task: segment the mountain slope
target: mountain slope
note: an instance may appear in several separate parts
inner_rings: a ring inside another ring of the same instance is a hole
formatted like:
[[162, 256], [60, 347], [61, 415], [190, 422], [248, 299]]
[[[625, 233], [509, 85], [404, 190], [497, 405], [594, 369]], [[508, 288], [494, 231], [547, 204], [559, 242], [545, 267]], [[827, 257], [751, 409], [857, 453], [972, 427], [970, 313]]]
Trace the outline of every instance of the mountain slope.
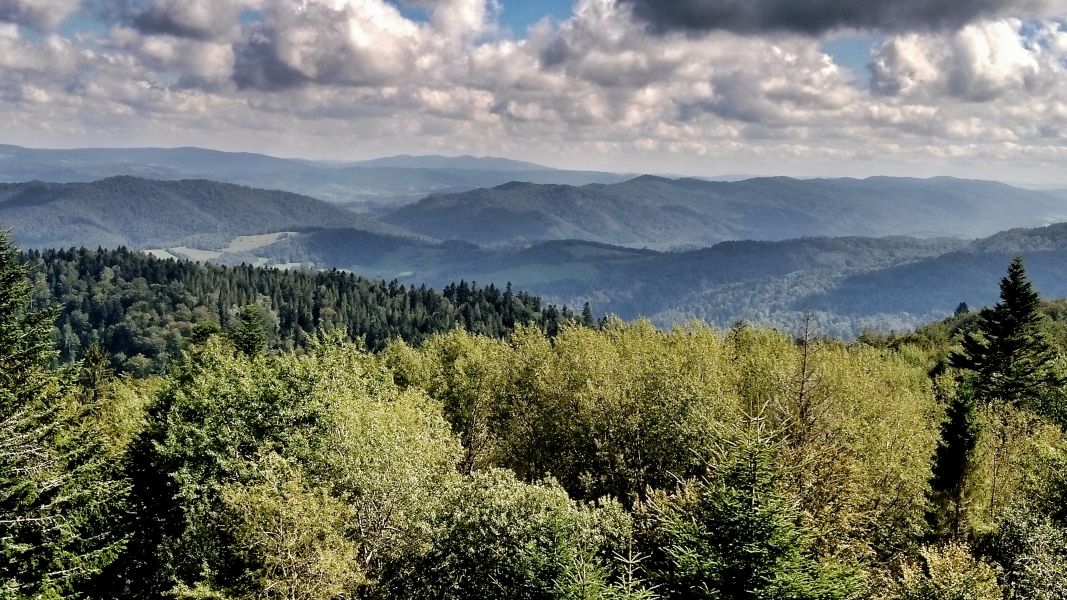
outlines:
[[533, 163], [489, 156], [477, 157], [468, 155], [457, 156], [424, 155], [420, 156], [398, 155], [394, 156], [355, 162], [352, 166], [367, 167], [380, 167], [463, 170], [520, 172], [527, 171], [551, 171], [555, 169]]
[[305, 194], [324, 200], [365, 209], [373, 209], [411, 202], [436, 192], [455, 192], [499, 185], [516, 179], [538, 183], [560, 183], [576, 185], [621, 182], [625, 177], [608, 173], [559, 170], [519, 161], [490, 157], [399, 156], [352, 163], [345, 163], [278, 158], [259, 154], [225, 152], [195, 148], [72, 149], [68, 150], [36, 149], [0, 145], [0, 181], [13, 182], [36, 180], [55, 182], [82, 182], [122, 175], [159, 179], [206, 179]]
[[1043, 228], [1014, 230], [973, 241], [943, 238], [869, 237], [806, 238], [781, 241], [724, 242], [706, 249], [678, 252], [641, 250], [583, 241], [551, 241], [524, 248], [489, 249], [458, 242], [440, 244], [336, 229], [291, 237], [261, 250], [269, 262], [328, 265], [388, 279], [439, 285], [459, 278], [503, 286], [509, 282], [554, 302], [577, 306], [589, 300], [598, 310], [628, 318], [646, 316], [664, 327], [696, 316], [725, 328], [738, 318], [789, 329], [799, 323], [807, 310], [815, 311], [820, 327], [829, 334], [852, 338], [865, 328], [903, 330], [946, 316], [963, 300], [974, 308], [996, 301], [998, 281], [1014, 254], [1023, 253], [1037, 287], [1048, 297], [1067, 296], [1067, 223]]
[[643, 176], [620, 184], [575, 186], [514, 183], [457, 194], [436, 194], [384, 216], [384, 221], [439, 239], [460, 239], [484, 245], [527, 244], [565, 237], [618, 245], [664, 249], [703, 247], [731, 239], [778, 240], [809, 236], [884, 236], [889, 235], [978, 237], [1014, 226], [1034, 226], [1067, 219], [1067, 201], [1050, 195], [991, 182], [938, 178], [925, 180], [881, 177], [866, 179], [799, 180], [782, 177], [723, 182]]
[[285, 192], [256, 189], [201, 180], [159, 181], [125, 177], [115, 177], [94, 182], [60, 184], [35, 182], [16, 184], [0, 184], [0, 224], [13, 228], [16, 241], [27, 248], [58, 247], [75, 245], [115, 247], [121, 245], [139, 248], [187, 245], [210, 247], [223, 244], [236, 236], [307, 228], [346, 227], [401, 234], [397, 229], [312, 198]]

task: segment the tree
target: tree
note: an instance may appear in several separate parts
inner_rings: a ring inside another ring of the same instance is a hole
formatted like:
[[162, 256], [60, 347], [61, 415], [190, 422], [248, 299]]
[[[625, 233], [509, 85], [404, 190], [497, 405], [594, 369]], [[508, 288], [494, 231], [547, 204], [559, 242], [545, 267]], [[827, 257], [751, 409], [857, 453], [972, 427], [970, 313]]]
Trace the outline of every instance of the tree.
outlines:
[[960, 302], [956, 308], [954, 312], [954, 316], [960, 316], [970, 313], [970, 308], [966, 302]]
[[249, 356], [254, 356], [264, 353], [267, 348], [267, 337], [265, 321], [260, 308], [254, 304], [249, 304], [242, 307], [238, 314], [238, 320], [230, 336], [234, 344], [240, 351]]
[[927, 548], [922, 551], [920, 564], [908, 564], [904, 566], [902, 577], [894, 594], [890, 597], [894, 600], [1000, 600], [1005, 597], [997, 584], [996, 571], [987, 562], [975, 559], [965, 546], [952, 544], [941, 548]]
[[[965, 504], [965, 495], [967, 479], [974, 467], [974, 454], [981, 431], [977, 401], [969, 388], [962, 387], [952, 399], [947, 412], [947, 418], [942, 424], [939, 444], [934, 457], [931, 484], [931, 489], [935, 507], [948, 503], [951, 507], [950, 521], [947, 525], [954, 536], [959, 537], [962, 532]], [[942, 529], [943, 516], [933, 511], [930, 516], [936, 529]]]
[[763, 416], [755, 415], [748, 431], [741, 431], [706, 478], [688, 483], [674, 496], [657, 495], [642, 510], [646, 512], [644, 540], [653, 559], [651, 581], [660, 585], [665, 598], [702, 598], [728, 600], [750, 600], [779, 598], [822, 600], [860, 597], [860, 581], [854, 572], [831, 561], [821, 561], [813, 552], [812, 533], [799, 525], [796, 503], [781, 491], [774, 466], [777, 462], [778, 446], [770, 432], [764, 431]]
[[962, 350], [951, 355], [950, 361], [953, 366], [974, 374], [974, 390], [979, 399], [985, 402], [1001, 402], [1016, 406], [1028, 404], [1050, 387], [1061, 383], [1057, 375], [1048, 368], [1054, 353], [1038, 327], [1043, 317], [1040, 311], [1040, 298], [1026, 274], [1022, 258], [1015, 257], [1000, 284], [1000, 301], [991, 309], [981, 310], [977, 331], [969, 333], [962, 340]]
[[1012, 260], [1007, 274], [1000, 282], [1000, 301], [991, 309], [984, 309], [979, 316], [977, 331], [967, 333], [962, 342], [962, 349], [949, 356], [950, 364], [964, 371], [962, 384], [971, 388], [978, 400], [991, 406], [993, 415], [1000, 421], [992, 459], [992, 478], [989, 507], [991, 516], [995, 518], [996, 500], [1002, 454], [1008, 442], [1008, 428], [1003, 424], [1006, 412], [1011, 408], [1041, 408], [1041, 398], [1064, 382], [1059, 374], [1051, 368], [1055, 353], [1038, 328], [1043, 318], [1040, 309], [1040, 298], [1026, 274], [1022, 258], [1017, 256]]
[[[505, 598], [521, 600], [548, 600], [554, 598], [614, 598], [625, 586], [625, 574], [612, 586], [611, 564], [607, 560], [629, 540], [631, 520], [616, 502], [594, 507], [575, 502], [554, 481], [536, 485], [519, 482], [509, 471], [490, 469], [472, 475], [443, 492], [448, 499], [441, 511], [431, 550], [413, 564], [399, 564], [387, 583], [390, 598]], [[631, 598], [640, 598], [641, 584], [631, 580]]]
[[596, 321], [594, 316], [589, 302], [585, 302], [581, 314], [582, 324], [588, 327], [596, 327]]
[[69, 382], [50, 369], [56, 353], [52, 347], [52, 311], [33, 309], [27, 270], [5, 233], [0, 231], [0, 598], [62, 598], [75, 596], [79, 586], [112, 561], [121, 545], [109, 528], [109, 518], [120, 509], [124, 483], [113, 478], [101, 452], [101, 437], [90, 426], [76, 403], [69, 401]]

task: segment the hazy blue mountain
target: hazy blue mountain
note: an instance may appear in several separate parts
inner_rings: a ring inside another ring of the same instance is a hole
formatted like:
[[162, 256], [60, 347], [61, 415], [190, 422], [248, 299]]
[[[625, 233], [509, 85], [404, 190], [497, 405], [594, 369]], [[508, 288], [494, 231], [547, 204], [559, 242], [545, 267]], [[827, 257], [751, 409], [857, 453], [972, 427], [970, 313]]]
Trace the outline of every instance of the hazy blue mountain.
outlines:
[[178, 178], [194, 176], [209, 178], [229, 172], [244, 173], [300, 172], [314, 166], [313, 162], [296, 159], [286, 159], [251, 153], [235, 153], [187, 147], [181, 148], [127, 148], [36, 149], [0, 144], [0, 181], [13, 182], [36, 180], [52, 182], [84, 182], [107, 177], [123, 175], [160, 178]]
[[514, 245], [569, 238], [626, 246], [665, 249], [704, 247], [726, 240], [743, 239], [780, 240], [808, 236], [885, 236], [890, 235], [979, 237], [1010, 227], [1042, 225], [1067, 219], [1067, 199], [997, 183], [947, 178], [921, 179], [878, 177], [866, 179], [821, 179], [803, 180], [781, 177], [724, 182], [644, 176], [624, 182], [581, 186], [514, 183], [456, 194], [435, 194], [383, 216], [384, 221], [439, 239], [459, 239], [483, 245]]
[[878, 329], [904, 329], [947, 316], [962, 300], [975, 307], [996, 301], [998, 282], [1013, 254], [1023, 253], [1039, 290], [1051, 297], [1067, 296], [1067, 224], [1035, 229], [1012, 230], [974, 241], [942, 238], [866, 237], [805, 238], [781, 241], [727, 241], [705, 249], [677, 252], [656, 252], [575, 240], [551, 241], [523, 248], [484, 248], [461, 242], [436, 243], [343, 229], [307, 233], [281, 240], [258, 251], [269, 262], [326, 265], [350, 269], [370, 276], [436, 285], [459, 279], [502, 286], [509, 282], [552, 301], [577, 306], [588, 300], [599, 310], [628, 318], [649, 317], [662, 326], [698, 317], [724, 327], [741, 319], [787, 328], [797, 325], [806, 311], [813, 310], [826, 333], [849, 337], [868, 327]]
[[416, 201], [434, 192], [456, 192], [499, 185], [513, 180], [576, 185], [619, 182], [627, 177], [608, 173], [558, 170], [523, 162], [489, 157], [400, 156], [355, 163], [343, 163], [279, 158], [257, 154], [224, 152], [194, 148], [77, 149], [67, 150], [28, 149], [16, 146], [0, 146], [0, 181], [13, 182], [36, 180], [54, 182], [83, 182], [121, 175], [160, 179], [206, 179], [299, 193], [366, 211], [377, 211]]
[[408, 155], [394, 156], [355, 162], [352, 166], [369, 167], [383, 167], [429, 169], [448, 169], [486, 171], [506, 171], [513, 172], [536, 171], [552, 171], [556, 169], [533, 163], [497, 157], [451, 156], [429, 155], [416, 156]]
[[16, 242], [27, 248], [86, 246], [153, 248], [190, 245], [202, 248], [221, 247], [237, 236], [326, 227], [346, 227], [401, 234], [396, 228], [316, 199], [286, 192], [258, 189], [203, 180], [159, 181], [122, 176], [86, 183], [41, 183], [0, 184], [0, 224], [13, 229]]

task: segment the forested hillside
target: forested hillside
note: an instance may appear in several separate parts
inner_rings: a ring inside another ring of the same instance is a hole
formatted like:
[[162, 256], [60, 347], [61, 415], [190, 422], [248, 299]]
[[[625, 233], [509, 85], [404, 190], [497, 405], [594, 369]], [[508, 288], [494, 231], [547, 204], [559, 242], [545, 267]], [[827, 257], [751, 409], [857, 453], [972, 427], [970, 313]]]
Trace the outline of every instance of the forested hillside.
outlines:
[[805, 238], [792, 240], [724, 242], [708, 248], [682, 252], [658, 252], [572, 240], [547, 242], [525, 248], [487, 249], [459, 242], [441, 244], [338, 229], [289, 237], [256, 251], [270, 263], [333, 264], [377, 277], [441, 284], [463, 276], [483, 282], [508, 282], [555, 302], [577, 306], [589, 300], [601, 311], [628, 319], [647, 317], [665, 327], [696, 316], [723, 328], [740, 319], [786, 328], [796, 327], [807, 311], [814, 311], [821, 327], [833, 335], [852, 338], [865, 328], [907, 330], [948, 315], [962, 301], [978, 307], [996, 300], [996, 281], [1005, 263], [1018, 253], [1027, 256], [1037, 289], [1050, 296], [1067, 297], [1067, 223], [1038, 228], [1010, 230], [973, 241], [944, 238]]
[[0, 185], [0, 223], [13, 229], [15, 238], [26, 247], [38, 248], [80, 246], [159, 248], [175, 246], [194, 246], [198, 248], [221, 248], [237, 236], [326, 227], [348, 227], [381, 232], [402, 233], [392, 227], [312, 198], [289, 193], [197, 180], [161, 181], [124, 177], [116, 177], [88, 183], [59, 184], [36, 182]]
[[574, 315], [554, 306], [543, 306], [539, 298], [520, 292], [462, 282], [444, 287], [442, 291], [365, 279], [350, 273], [268, 269], [246, 266], [232, 268], [183, 261], [163, 260], [129, 250], [77, 250], [29, 252], [26, 257], [36, 277], [36, 304], [57, 307], [58, 356], [65, 361], [79, 360], [96, 344], [110, 357], [111, 366], [119, 371], [140, 374], [162, 371], [193, 339], [202, 339], [213, 332], [231, 331], [241, 325], [241, 308], [253, 306], [265, 329], [265, 346], [278, 350], [304, 347], [319, 334], [335, 330], [351, 340], [361, 339], [369, 349], [379, 350], [395, 338], [418, 344], [431, 335], [458, 327], [493, 337], [503, 336], [521, 324], [532, 324], [553, 332]]
[[728, 240], [779, 240], [811, 236], [858, 236], [983, 237], [1010, 227], [1035, 226], [1067, 220], [1067, 202], [1053, 195], [1016, 188], [998, 183], [947, 178], [921, 179], [878, 177], [866, 179], [822, 179], [800, 180], [781, 177], [722, 182], [645, 176], [612, 185], [567, 186], [514, 183], [457, 194], [437, 194], [382, 217], [387, 222], [440, 240], [457, 239], [483, 245], [511, 245], [563, 239], [576, 239], [625, 246], [666, 250], [704, 247]]
[[[1061, 303], [1041, 304], [1020, 259], [1011, 262], [996, 305], [904, 337], [866, 336], [852, 345], [821, 336], [810, 321], [788, 335], [739, 324], [722, 333], [697, 322], [665, 332], [643, 323], [564, 324], [557, 332], [518, 324], [504, 337], [455, 329], [426, 336], [416, 345], [395, 339], [369, 348], [348, 341], [342, 327], [321, 327], [304, 344], [269, 343], [271, 326], [255, 302], [310, 294], [326, 308], [415, 308], [460, 295], [463, 285], [440, 296], [366, 282], [347, 275], [210, 267], [154, 259], [126, 252], [30, 254], [27, 263], [0, 234], [0, 591], [4, 598], [187, 599], [505, 598], [572, 599], [1010, 600], [1060, 598], [1067, 576], [1067, 348], [1063, 346]], [[99, 349], [68, 366], [57, 366], [52, 312], [34, 308], [51, 288], [69, 294], [65, 315], [79, 305], [94, 311], [133, 293], [132, 321], [151, 321], [148, 308], [212, 317], [211, 306], [193, 307], [204, 290], [216, 290], [217, 302], [246, 303], [227, 330], [202, 329], [162, 375], [116, 377]], [[495, 295], [469, 289], [471, 311]]]
[[399, 156], [356, 162], [331, 162], [281, 158], [251, 153], [225, 152], [200, 148], [115, 148], [39, 149], [0, 144], [0, 182], [22, 182], [36, 180], [65, 183], [94, 181], [117, 176], [130, 176], [165, 180], [204, 179], [293, 192], [360, 209], [393, 209], [399, 204], [416, 201], [433, 192], [456, 192], [499, 185], [513, 180], [577, 185], [620, 182], [626, 177], [610, 173], [558, 170], [535, 164], [490, 157]]

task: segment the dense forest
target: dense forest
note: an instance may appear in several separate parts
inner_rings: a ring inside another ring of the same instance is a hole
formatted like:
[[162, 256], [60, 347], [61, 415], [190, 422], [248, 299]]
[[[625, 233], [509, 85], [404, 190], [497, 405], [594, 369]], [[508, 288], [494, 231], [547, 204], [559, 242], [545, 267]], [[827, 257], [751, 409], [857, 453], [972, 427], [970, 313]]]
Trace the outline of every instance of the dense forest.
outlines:
[[[348, 275], [216, 268], [90, 251], [22, 256], [0, 237], [0, 598], [343, 599], [347, 598], [786, 599], [984, 600], [1064, 598], [1067, 574], [1067, 349], [1049, 315], [1062, 315], [1062, 304], [1041, 304], [1019, 258], [1011, 263], [997, 304], [906, 335], [866, 334], [852, 344], [820, 336], [810, 323], [787, 334], [744, 325], [720, 332], [696, 322], [664, 332], [642, 322], [565, 323], [550, 333], [535, 320], [509, 328], [426, 330], [409, 342], [389, 334], [371, 346], [352, 342], [350, 329], [316, 326], [278, 342], [283, 301], [346, 281], [352, 290], [377, 289], [359, 307], [410, 297]], [[78, 355], [56, 348], [56, 315], [95, 295], [120, 272], [128, 289], [152, 289], [154, 308], [197, 309], [168, 295], [186, 293], [221, 325], [189, 336], [161, 374], [117, 375], [98, 345]], [[91, 280], [94, 291], [71, 289], [69, 307], [42, 308], [42, 295], [69, 296], [50, 269], [70, 273], [65, 284]], [[137, 273], [135, 266], [191, 273], [174, 279]], [[85, 279], [74, 274], [95, 264], [113, 274]], [[196, 295], [227, 289], [225, 307]], [[278, 312], [273, 324], [256, 305]]]
[[542, 306], [540, 299], [525, 293], [461, 281], [440, 291], [367, 279], [341, 271], [284, 270], [249, 266], [230, 267], [162, 259], [127, 250], [90, 250], [84, 249], [31, 251], [24, 255], [36, 275], [35, 304], [57, 306], [57, 347], [64, 362], [80, 359], [96, 344], [110, 357], [112, 369], [139, 375], [161, 372], [191, 339], [202, 339], [214, 331], [229, 331], [240, 324], [240, 311], [249, 306], [265, 329], [267, 347], [282, 350], [303, 347], [320, 332], [338, 330], [351, 340], [359, 339], [373, 351], [398, 338], [417, 345], [434, 333], [446, 332], [458, 326], [475, 333], [496, 337], [504, 336], [520, 324], [533, 324], [555, 333], [562, 323], [575, 318], [566, 307]]

